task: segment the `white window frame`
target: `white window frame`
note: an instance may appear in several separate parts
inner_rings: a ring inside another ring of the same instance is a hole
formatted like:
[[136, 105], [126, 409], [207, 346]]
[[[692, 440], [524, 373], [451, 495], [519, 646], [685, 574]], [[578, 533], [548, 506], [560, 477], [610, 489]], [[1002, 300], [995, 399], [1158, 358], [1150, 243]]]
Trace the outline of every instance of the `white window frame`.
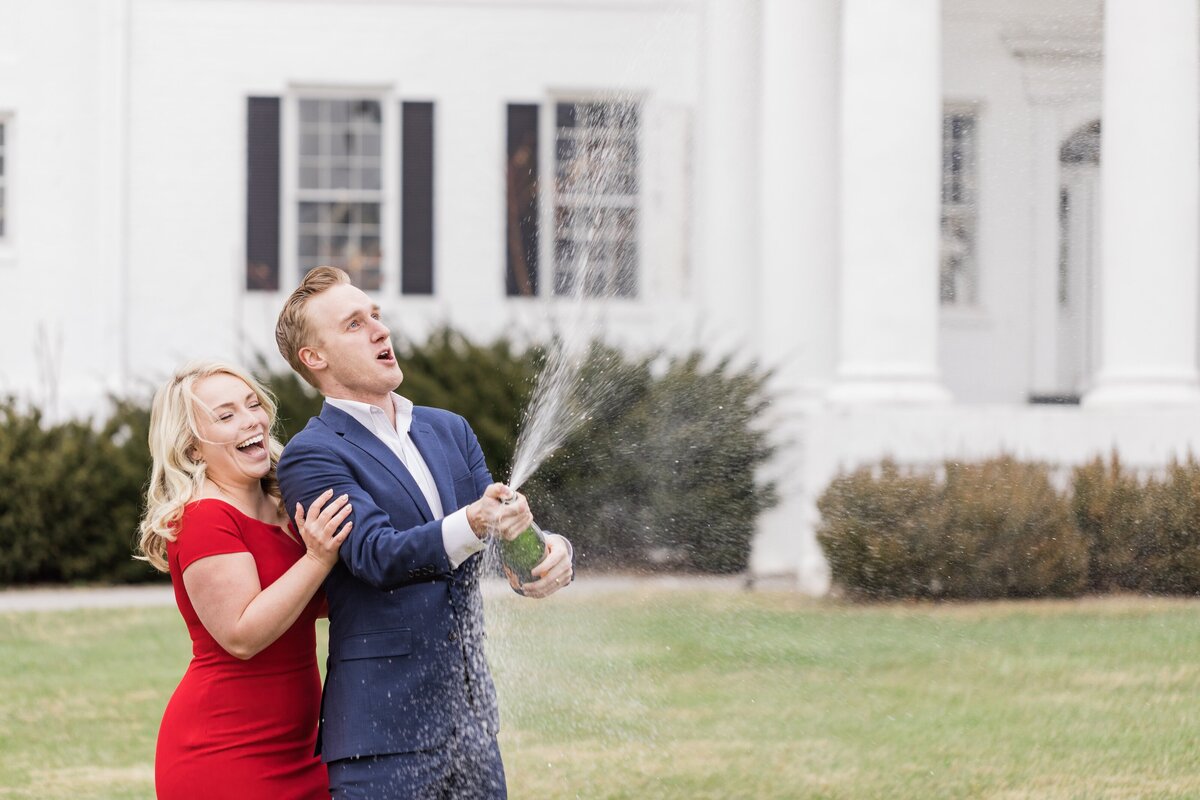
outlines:
[[[948, 103], [942, 109], [941, 159], [940, 163], [941, 175], [939, 198], [939, 273], [938, 290], [940, 307], [945, 310], [977, 309], [980, 304], [980, 228], [979, 219], [981, 158], [980, 160], [981, 109], [978, 103], [962, 102]], [[959, 203], [949, 203], [943, 198], [948, 177], [946, 169], [946, 124], [950, 117], [969, 117], [972, 121], [970, 164], [964, 171], [962, 180], [967, 196]], [[962, 288], [954, 300], [945, 300], [942, 295], [942, 278], [946, 257], [947, 239], [945, 235], [945, 221], [948, 216], [965, 226], [969, 232], [969, 246], [968, 261]]]
[[558, 295], [555, 287], [558, 193], [557, 182], [558, 163], [557, 152], [557, 108], [560, 103], [631, 103], [637, 106], [639, 118], [635, 143], [637, 189], [629, 206], [635, 214], [635, 233], [633, 239], [635, 254], [634, 270], [636, 289], [631, 295], [588, 296], [587, 300], [632, 304], [644, 301], [649, 295], [649, 277], [646, 271], [646, 249], [647, 245], [646, 218], [647, 175], [645, 170], [649, 105], [644, 92], [629, 92], [561, 89], [551, 91], [542, 106], [539, 135], [541, 139], [539, 181], [543, 189], [539, 194], [539, 296], [549, 299], [569, 299], [575, 295]]
[[[381, 192], [378, 196], [380, 202], [381, 276], [379, 289], [369, 293], [379, 295], [400, 295], [399, 175], [400, 139], [399, 96], [391, 85], [323, 85], [297, 84], [289, 87], [282, 99], [281, 137], [280, 286], [295, 286], [303, 276], [299, 264], [299, 205], [307, 196], [299, 187], [300, 127], [299, 110], [300, 100], [371, 100], [379, 103], [381, 110]], [[361, 201], [365, 196], [360, 190], [340, 190], [339, 198], [349, 202]], [[317, 201], [327, 200], [329, 195], [323, 194]]]

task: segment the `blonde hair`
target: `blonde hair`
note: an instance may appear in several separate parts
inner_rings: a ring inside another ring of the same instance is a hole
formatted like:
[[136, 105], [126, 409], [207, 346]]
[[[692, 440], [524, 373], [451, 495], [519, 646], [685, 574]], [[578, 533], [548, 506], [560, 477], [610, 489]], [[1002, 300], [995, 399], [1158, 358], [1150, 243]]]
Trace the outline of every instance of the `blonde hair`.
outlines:
[[299, 358], [299, 350], [312, 343], [312, 328], [306, 313], [306, 305], [312, 297], [336, 285], [352, 283], [348, 274], [339, 268], [327, 266], [319, 266], [309, 271], [298, 286], [287, 299], [277, 321], [275, 336], [279, 351], [293, 369], [308, 383], [319, 390], [315, 377]]
[[227, 374], [240, 379], [254, 392], [268, 416], [268, 450], [271, 468], [262, 481], [263, 492], [279, 501], [282, 514], [282, 500], [276, 476], [276, 465], [283, 448], [274, 437], [276, 406], [273, 396], [249, 373], [238, 367], [220, 361], [197, 361], [185, 365], [155, 395], [151, 410], [148, 442], [152, 460], [151, 476], [146, 494], [145, 512], [139, 526], [140, 536], [137, 558], [148, 562], [159, 571], [168, 572], [167, 542], [175, 540], [184, 507], [196, 497], [206, 478], [206, 464], [190, 455], [199, 439], [196, 411], [205, 406], [195, 395], [195, 385], [209, 376]]

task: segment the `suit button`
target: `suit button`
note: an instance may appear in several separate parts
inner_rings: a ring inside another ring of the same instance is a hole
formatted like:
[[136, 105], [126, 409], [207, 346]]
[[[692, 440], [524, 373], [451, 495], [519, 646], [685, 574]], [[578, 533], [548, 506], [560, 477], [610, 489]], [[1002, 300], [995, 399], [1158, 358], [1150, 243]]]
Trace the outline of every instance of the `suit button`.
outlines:
[[448, 637], [449, 641], [456, 641], [458, 638], [458, 632], [455, 630], [451, 630]]

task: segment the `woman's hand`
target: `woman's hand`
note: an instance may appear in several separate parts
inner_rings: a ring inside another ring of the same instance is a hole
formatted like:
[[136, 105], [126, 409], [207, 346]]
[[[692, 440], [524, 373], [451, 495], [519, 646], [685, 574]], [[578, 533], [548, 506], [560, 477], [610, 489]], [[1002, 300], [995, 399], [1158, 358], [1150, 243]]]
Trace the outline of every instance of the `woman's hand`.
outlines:
[[336, 564], [340, 547], [347, 537], [352, 527], [352, 521], [346, 522], [338, 531], [338, 527], [353, 510], [345, 493], [330, 502], [334, 490], [330, 489], [316, 498], [310, 506], [306, 515], [301, 504], [297, 503], [295, 517], [296, 526], [307, 548], [306, 555], [316, 560], [328, 570]]

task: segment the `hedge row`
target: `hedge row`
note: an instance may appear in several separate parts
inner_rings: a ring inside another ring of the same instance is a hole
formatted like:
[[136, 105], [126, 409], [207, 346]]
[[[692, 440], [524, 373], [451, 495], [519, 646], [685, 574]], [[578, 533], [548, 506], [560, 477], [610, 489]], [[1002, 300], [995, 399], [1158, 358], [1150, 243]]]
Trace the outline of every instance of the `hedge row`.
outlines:
[[[606, 387], [595, 414], [523, 489], [544, 527], [571, 535], [579, 565], [622, 568], [678, 568], [724, 572], [745, 569], [756, 516], [774, 502], [773, 487], [757, 484], [755, 474], [771, 452], [753, 421], [765, 404], [762, 375], [723, 364], [706, 368], [698, 356], [679, 359], [630, 359], [611, 349], [595, 347], [583, 369], [596, 380], [582, 383], [583, 392]], [[0, 577], [0, 585], [70, 581], [137, 582], [160, 577], [146, 565], [131, 558], [149, 465], [147, 449], [148, 401], [117, 401], [110, 418], [47, 424], [39, 412], [0, 402]], [[517, 428], [543, 354], [537, 349], [519, 352], [505, 341], [481, 346], [450, 330], [442, 330], [420, 345], [397, 343], [406, 376], [401, 391], [418, 404], [446, 407], [470, 419], [497, 479], [508, 477]], [[280, 438], [285, 441], [319, 411], [321, 399], [291, 373], [269, 373], [260, 366], [258, 373], [279, 400]], [[661, 375], [650, 368], [656, 363], [666, 364]]]
[[1056, 490], [1046, 466], [1003, 457], [973, 464], [946, 463], [941, 471], [902, 470], [890, 461], [837, 477], [817, 502], [822, 516], [817, 536], [830, 562], [835, 582], [852, 595], [867, 598], [987, 598], [1073, 596], [1088, 592], [1200, 593], [1200, 465], [1194, 459], [1170, 465], [1162, 475], [1140, 478], [1127, 471], [1115, 455], [1074, 469], [1068, 489]]

